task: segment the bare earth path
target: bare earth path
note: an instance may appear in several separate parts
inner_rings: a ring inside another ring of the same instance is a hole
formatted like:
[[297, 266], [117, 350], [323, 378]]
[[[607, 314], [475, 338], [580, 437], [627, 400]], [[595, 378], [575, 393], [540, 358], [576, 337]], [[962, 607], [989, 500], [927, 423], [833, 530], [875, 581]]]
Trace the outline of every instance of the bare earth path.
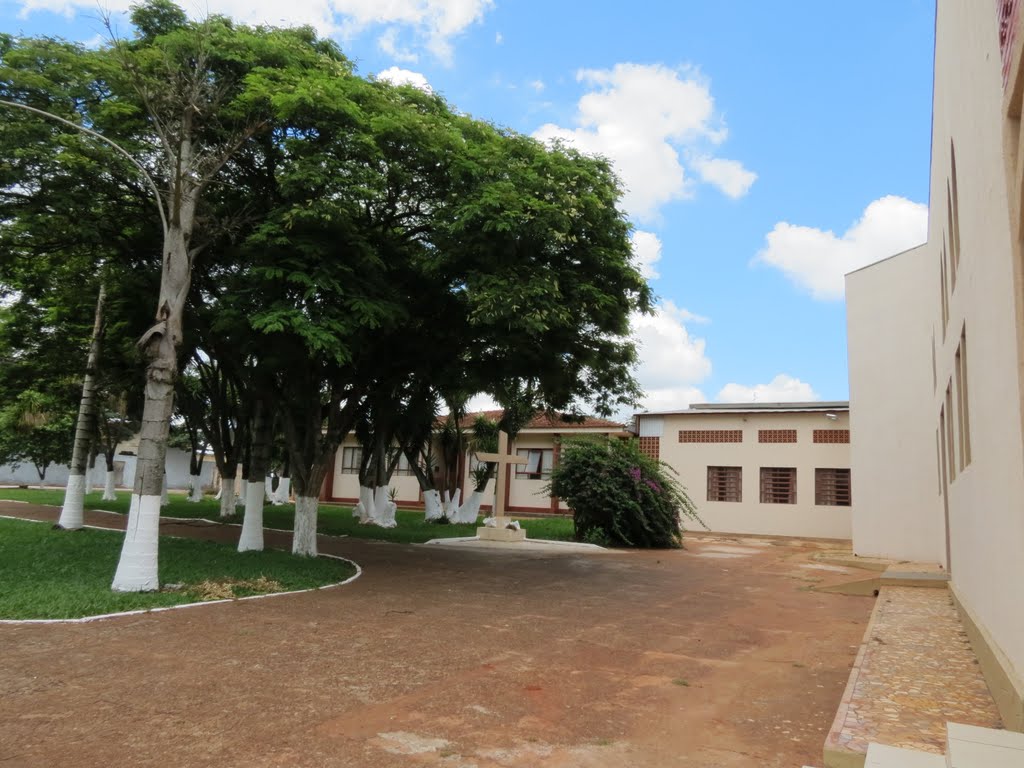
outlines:
[[[0, 766], [443, 766], [454, 768], [501, 766], [755, 766], [765, 768], [821, 764], [821, 750], [872, 607], [872, 599], [809, 592], [810, 583], [850, 580], [861, 575], [808, 568], [815, 543], [738, 540], [693, 536], [684, 551], [557, 556], [401, 545], [320, 537], [320, 550], [352, 558], [364, 568], [364, 576], [347, 586], [322, 592], [120, 618], [82, 625], [0, 625]], [[163, 533], [234, 539], [239, 529], [164, 524]], [[0, 514], [56, 520], [58, 509], [0, 502]], [[87, 522], [112, 527], [124, 518], [87, 512]], [[268, 546], [288, 547], [289, 535], [268, 533]]]

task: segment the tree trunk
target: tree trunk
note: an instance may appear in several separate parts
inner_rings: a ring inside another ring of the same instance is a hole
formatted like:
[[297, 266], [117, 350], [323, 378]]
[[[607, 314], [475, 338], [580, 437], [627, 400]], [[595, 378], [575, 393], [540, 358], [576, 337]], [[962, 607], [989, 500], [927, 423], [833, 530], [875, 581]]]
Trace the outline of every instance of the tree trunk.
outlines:
[[161, 507], [169, 506], [169, 493], [167, 476], [165, 471], [162, 484], [161, 493]]
[[57, 527], [68, 530], [80, 529], [84, 524], [83, 509], [86, 480], [85, 476], [92, 436], [92, 428], [95, 411], [96, 385], [96, 370], [98, 365], [103, 328], [103, 307], [105, 300], [105, 288], [102, 283], [99, 289], [94, 317], [94, 322], [76, 427], [70, 471], [63, 505]]
[[452, 522], [463, 523], [475, 523], [479, 517], [481, 504], [483, 499], [483, 492], [477, 491], [473, 491], [464, 503], [458, 509], [452, 519]]
[[[182, 180], [165, 234], [160, 293], [157, 305], [156, 323], [139, 341], [150, 361], [146, 373], [145, 397], [132, 502], [120, 558], [112, 586], [115, 591], [145, 591], [159, 589], [158, 545], [160, 502], [165, 466], [168, 433], [173, 407], [175, 382], [178, 372], [178, 351], [182, 338], [182, 316], [191, 278], [191, 256], [189, 246], [194, 215], [196, 189]], [[191, 146], [186, 138], [180, 143], [179, 156], [183, 167], [188, 168], [191, 162]]]
[[312, 557], [317, 555], [317, 540], [316, 536], [318, 508], [319, 499], [315, 496], [308, 496], [296, 495], [292, 554]]
[[112, 469], [105, 472], [105, 483], [102, 497], [103, 501], [116, 500], [115, 481], [115, 473]]
[[431, 489], [423, 492], [425, 509], [425, 520], [430, 521], [439, 519], [444, 516], [440, 494], [436, 489]]
[[364, 485], [360, 485], [360, 500], [353, 509], [353, 517], [356, 517], [362, 523], [368, 522], [372, 515], [373, 509], [373, 488]]
[[246, 485], [246, 493], [244, 517], [238, 547], [238, 552], [253, 551], [260, 551], [264, 550], [263, 529], [263, 517], [265, 486], [265, 481], [254, 482], [250, 480]]
[[235, 486], [236, 484], [236, 478], [234, 474], [235, 469], [233, 468], [232, 474], [229, 478], [222, 473], [221, 482], [220, 509], [220, 518], [229, 518], [235, 514], [236, 494]]
[[286, 504], [290, 501], [290, 478], [286, 476], [279, 477], [278, 487], [275, 493], [274, 501], [273, 502], [275, 506]]
[[187, 501], [191, 503], [197, 503], [201, 502], [203, 498], [203, 494], [200, 475], [194, 474], [190, 476], [190, 481], [189, 486], [190, 490], [187, 499]]
[[245, 485], [246, 491], [243, 524], [238, 546], [238, 552], [253, 550], [262, 551], [264, 547], [263, 536], [263, 514], [266, 489], [266, 476], [270, 462], [273, 422], [268, 416], [264, 401], [257, 400], [254, 407], [251, 437], [251, 448], [249, 452], [248, 481]]
[[397, 527], [397, 523], [395, 518], [396, 508], [396, 504], [388, 499], [388, 486], [380, 486], [375, 489], [372, 522], [380, 527], [389, 528]]

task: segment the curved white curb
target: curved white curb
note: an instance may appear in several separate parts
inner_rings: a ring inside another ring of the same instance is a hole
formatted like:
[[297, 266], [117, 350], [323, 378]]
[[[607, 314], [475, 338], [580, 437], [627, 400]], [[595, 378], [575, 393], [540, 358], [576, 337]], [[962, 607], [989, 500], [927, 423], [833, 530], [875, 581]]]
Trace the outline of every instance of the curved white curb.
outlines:
[[[356, 570], [355, 574], [343, 581], [313, 588], [241, 597], [165, 606], [68, 619], [26, 619], [22, 620], [0, 619], [0, 625], [41, 624], [79, 624], [127, 616], [163, 612], [180, 609], [277, 597], [301, 594], [335, 588], [351, 583], [362, 575], [362, 568], [354, 561], [335, 555], [322, 553], [317, 556], [339, 560], [351, 564]], [[23, 518], [0, 514], [0, 518], [18, 520], [45, 524], [50, 522], [27, 518]], [[116, 532], [119, 530], [87, 525], [86, 528]]]

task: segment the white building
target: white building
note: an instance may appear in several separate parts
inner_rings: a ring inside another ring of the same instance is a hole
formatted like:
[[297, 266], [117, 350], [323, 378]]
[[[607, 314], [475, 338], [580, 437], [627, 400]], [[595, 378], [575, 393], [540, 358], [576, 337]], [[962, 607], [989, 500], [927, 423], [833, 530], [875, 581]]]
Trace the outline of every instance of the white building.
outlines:
[[848, 539], [851, 534], [850, 506], [851, 502], [849, 407], [848, 402], [818, 402], [806, 403], [696, 404], [687, 410], [639, 414], [635, 418], [642, 451], [660, 459], [675, 470], [706, 525], [714, 532]]
[[1021, 246], [1022, 152], [1020, 125], [1024, 79], [1021, 62], [1022, 12], [1018, 0], [939, 0], [937, 7], [929, 230], [926, 244], [849, 275], [846, 284], [851, 404], [852, 480], [857, 489], [853, 510], [853, 543], [856, 554], [940, 563], [951, 575], [951, 591], [1007, 728], [1024, 731], [1024, 377], [1024, 251]]

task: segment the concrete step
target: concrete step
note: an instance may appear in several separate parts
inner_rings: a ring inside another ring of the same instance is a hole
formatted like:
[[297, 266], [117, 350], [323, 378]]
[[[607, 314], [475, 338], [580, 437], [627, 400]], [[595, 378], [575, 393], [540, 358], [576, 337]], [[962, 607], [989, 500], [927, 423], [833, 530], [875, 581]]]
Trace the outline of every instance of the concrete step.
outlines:
[[947, 768], [1024, 768], [1024, 734], [1010, 731], [993, 729], [954, 723], [947, 723], [947, 753], [946, 764]]
[[868, 748], [864, 768], [947, 768], [946, 758], [942, 755], [895, 747], [875, 743], [871, 743]]

